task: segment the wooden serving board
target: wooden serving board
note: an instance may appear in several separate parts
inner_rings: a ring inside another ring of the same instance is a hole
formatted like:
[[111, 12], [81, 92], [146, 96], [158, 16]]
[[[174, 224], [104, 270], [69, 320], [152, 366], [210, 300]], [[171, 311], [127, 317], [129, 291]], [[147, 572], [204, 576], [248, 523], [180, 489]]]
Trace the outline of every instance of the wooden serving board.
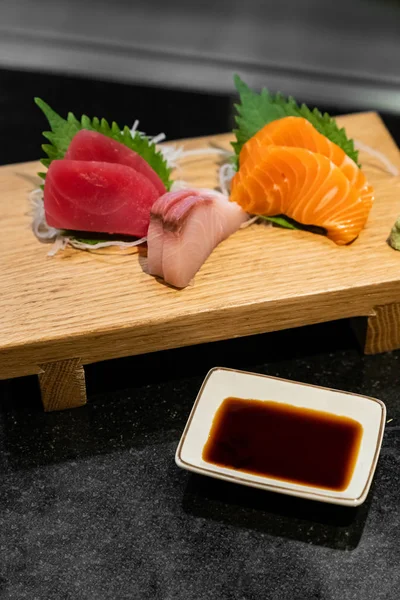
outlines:
[[[194, 284], [180, 292], [143, 273], [142, 258], [138, 252], [88, 252], [70, 249], [51, 257], [47, 256], [49, 245], [38, 242], [31, 232], [28, 193], [38, 185], [36, 162], [0, 167], [1, 258], [0, 281], [0, 379], [36, 374], [40, 377], [45, 408], [49, 410], [79, 405], [85, 402], [83, 365], [107, 359], [351, 317], [369, 317], [366, 352], [378, 352], [400, 347], [400, 254], [389, 247], [386, 241], [394, 221], [400, 214], [400, 178], [390, 175], [378, 160], [361, 151], [360, 159], [369, 180], [376, 188], [376, 199], [366, 228], [352, 245], [340, 248], [323, 236], [256, 224], [239, 231], [216, 249], [197, 275]], [[384, 153], [393, 164], [400, 167], [400, 152], [376, 113], [362, 113], [337, 119], [351, 136]], [[221, 154], [183, 158], [173, 177], [200, 187], [216, 187]], [[231, 134], [181, 141], [185, 148], [230, 147]]]

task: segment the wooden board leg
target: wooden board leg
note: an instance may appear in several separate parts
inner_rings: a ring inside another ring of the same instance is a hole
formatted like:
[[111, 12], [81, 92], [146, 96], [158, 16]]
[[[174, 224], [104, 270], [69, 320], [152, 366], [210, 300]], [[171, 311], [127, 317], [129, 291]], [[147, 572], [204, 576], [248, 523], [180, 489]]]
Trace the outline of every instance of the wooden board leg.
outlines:
[[372, 315], [363, 319], [354, 319], [352, 323], [355, 332], [364, 349], [364, 354], [376, 354], [385, 352], [400, 348], [400, 302], [386, 305], [375, 307]]
[[41, 391], [43, 407], [46, 412], [61, 410], [83, 406], [86, 402], [86, 388], [84, 371], [80, 359], [68, 359], [61, 361], [49, 363], [40, 366], [42, 371], [39, 375], [39, 380]]

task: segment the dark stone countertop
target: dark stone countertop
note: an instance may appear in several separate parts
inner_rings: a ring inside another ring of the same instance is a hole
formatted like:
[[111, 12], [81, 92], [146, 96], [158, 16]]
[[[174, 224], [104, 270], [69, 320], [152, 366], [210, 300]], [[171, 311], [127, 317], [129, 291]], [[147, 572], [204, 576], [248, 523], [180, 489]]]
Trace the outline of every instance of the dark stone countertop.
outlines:
[[[0, 596], [2, 600], [135, 600], [282, 599], [359, 600], [398, 599], [400, 582], [400, 480], [399, 473], [400, 451], [400, 351], [376, 356], [361, 356], [346, 321], [97, 364], [87, 368], [89, 404], [81, 409], [49, 414], [42, 413], [35, 378], [1, 382], [0, 449]], [[214, 365], [230, 366], [375, 396], [386, 402], [389, 420], [373, 485], [366, 502], [355, 510], [263, 492], [191, 474], [176, 467], [173, 455], [204, 375]]]
[[[0, 600], [398, 600], [400, 585], [400, 351], [377, 356], [362, 356], [346, 322], [329, 324], [131, 358], [90, 366], [86, 370], [89, 401], [85, 408], [49, 414], [42, 413], [36, 378], [0, 382]], [[388, 422], [374, 482], [366, 502], [356, 510], [286, 497], [192, 475], [175, 467], [175, 449], [202, 381], [209, 368], [217, 365], [233, 367], [375, 396], [387, 403]], [[67, 110], [90, 113], [130, 124], [137, 115], [149, 134], [165, 130], [169, 139], [227, 131], [232, 125], [232, 98], [147, 89], [46, 75], [0, 71], [0, 130], [7, 141], [0, 149], [0, 163], [37, 159], [44, 122], [31, 99], [39, 94], [63, 115]], [[399, 140], [399, 118], [385, 114], [385, 121]]]

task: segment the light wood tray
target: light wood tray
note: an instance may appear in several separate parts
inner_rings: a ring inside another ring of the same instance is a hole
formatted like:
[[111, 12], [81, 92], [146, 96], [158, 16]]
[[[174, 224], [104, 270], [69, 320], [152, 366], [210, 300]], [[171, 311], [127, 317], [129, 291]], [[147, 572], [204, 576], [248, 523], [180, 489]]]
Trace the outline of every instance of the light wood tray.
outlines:
[[[0, 275], [0, 379], [39, 374], [43, 400], [46, 410], [76, 406], [85, 402], [83, 365], [107, 359], [351, 317], [368, 317], [366, 352], [378, 352], [400, 347], [400, 254], [389, 247], [386, 241], [394, 221], [400, 214], [400, 178], [390, 175], [375, 158], [361, 151], [360, 159], [369, 180], [376, 188], [376, 199], [366, 228], [352, 245], [340, 248], [324, 237], [305, 232], [277, 229], [259, 223], [238, 232], [216, 249], [197, 275], [193, 285], [181, 291], [166, 286], [143, 272], [138, 252], [100, 252], [96, 254], [69, 249], [52, 257], [47, 256], [50, 246], [37, 241], [30, 230], [28, 193], [38, 185], [36, 174], [40, 165], [36, 162], [0, 167], [1, 264]], [[393, 164], [400, 166], [399, 150], [376, 113], [362, 113], [337, 119], [351, 136], [384, 153]], [[174, 176], [195, 186], [215, 187], [221, 155], [211, 154], [183, 159]], [[231, 134], [181, 141], [185, 148], [230, 147]]]

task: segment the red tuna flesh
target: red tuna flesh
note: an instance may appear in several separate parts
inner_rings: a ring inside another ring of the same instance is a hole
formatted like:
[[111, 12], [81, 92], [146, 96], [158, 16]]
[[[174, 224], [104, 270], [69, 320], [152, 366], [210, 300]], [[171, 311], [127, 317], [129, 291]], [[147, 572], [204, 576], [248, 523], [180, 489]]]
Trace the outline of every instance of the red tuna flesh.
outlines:
[[64, 158], [68, 160], [93, 161], [115, 163], [131, 167], [146, 176], [158, 191], [160, 196], [165, 193], [166, 189], [162, 181], [158, 175], [143, 157], [126, 146], [98, 132], [83, 129], [76, 133], [71, 141]]
[[149, 224], [151, 208], [160, 193], [147, 177], [128, 166], [106, 162], [96, 162], [69, 160], [54, 160], [50, 165], [46, 177], [44, 189], [44, 205], [47, 225], [60, 229], [121, 234], [141, 237], [146, 236]]

